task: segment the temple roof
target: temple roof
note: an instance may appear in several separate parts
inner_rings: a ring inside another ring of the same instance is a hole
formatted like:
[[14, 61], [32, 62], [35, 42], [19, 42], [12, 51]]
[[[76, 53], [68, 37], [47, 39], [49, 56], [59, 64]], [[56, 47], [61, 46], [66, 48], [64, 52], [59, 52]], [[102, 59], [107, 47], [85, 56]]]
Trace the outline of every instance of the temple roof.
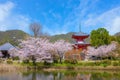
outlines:
[[6, 43], [0, 46], [0, 50], [8, 50], [12, 48], [15, 48], [12, 44], [8, 43]]
[[78, 33], [73, 34], [76, 36], [88, 36], [88, 34], [82, 32], [78, 32]]
[[78, 42], [74, 43], [75, 44], [80, 44], [82, 45], [91, 44], [86, 42], [82, 43], [76, 43]]

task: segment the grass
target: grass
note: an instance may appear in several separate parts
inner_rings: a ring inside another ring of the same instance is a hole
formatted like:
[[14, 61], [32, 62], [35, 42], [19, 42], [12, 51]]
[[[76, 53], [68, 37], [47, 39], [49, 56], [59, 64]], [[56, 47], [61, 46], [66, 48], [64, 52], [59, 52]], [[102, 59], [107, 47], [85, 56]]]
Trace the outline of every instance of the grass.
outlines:
[[47, 67], [45, 66], [54, 67], [67, 67], [72, 66], [73, 67], [80, 66], [84, 66], [82, 67], [87, 66], [97, 66], [95, 67], [99, 66], [103, 67], [112, 66], [120, 66], [120, 61], [113, 61], [107, 60], [104, 60], [100, 61], [80, 61], [74, 64], [70, 63], [63, 62], [62, 64], [60, 63], [53, 63], [45, 64], [42, 62], [37, 62], [36, 65], [35, 65], [31, 62], [27, 63], [21, 63], [21, 65], [25, 66], [40, 66]]
[[12, 62], [8, 60], [8, 61], [5, 62], [7, 63], [0, 63], [0, 71], [6, 70], [9, 69], [7, 70], [12, 70], [17, 69], [15, 70], [22, 69], [24, 70], [28, 69], [32, 70], [33, 69], [42, 70], [46, 69], [46, 70], [50, 69], [51, 70], [56, 70], [65, 69], [63, 70], [67, 69], [66, 70], [70, 69], [77, 70], [120, 70], [120, 62], [119, 60], [115, 61], [106, 60], [98, 61], [78, 61], [77, 63], [73, 64], [74, 63], [69, 63], [63, 62], [62, 64], [60, 63], [52, 63], [46, 64], [42, 62], [36, 62], [36, 64], [35, 66], [32, 62], [26, 63], [22, 63], [15, 61]]

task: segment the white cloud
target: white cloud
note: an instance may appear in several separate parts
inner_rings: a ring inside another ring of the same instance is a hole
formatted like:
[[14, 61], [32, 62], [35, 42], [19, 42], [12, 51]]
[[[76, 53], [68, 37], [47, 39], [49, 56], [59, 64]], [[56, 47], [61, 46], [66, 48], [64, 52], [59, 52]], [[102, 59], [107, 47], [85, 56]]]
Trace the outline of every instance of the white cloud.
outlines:
[[[86, 20], [86, 23], [85, 21], [84, 25], [89, 27], [90, 26], [104, 27], [105, 28], [111, 33], [109, 34], [115, 34], [116, 32], [120, 32], [120, 7], [116, 7], [118, 8], [114, 8], [110, 10], [103, 13], [102, 14], [95, 17], [96, 16], [93, 16]], [[97, 26], [97, 25], [101, 25], [102, 26]]]
[[[66, 30], [66, 33], [69, 28], [74, 29], [75, 30], [78, 31], [79, 28], [78, 27], [81, 22], [82, 28], [84, 29], [84, 32], [86, 30], [86, 27], [87, 29], [90, 29], [89, 31], [93, 29], [95, 29], [100, 27], [103, 27], [106, 28], [110, 32], [110, 34], [114, 34], [118, 32], [120, 32], [120, 7], [112, 8], [112, 9], [107, 10], [104, 12], [101, 11], [102, 9], [98, 11], [96, 7], [98, 2], [99, 2], [99, 0], [94, 0], [94, 1], [91, 1], [91, 0], [80, 0], [80, 2], [78, 6], [76, 6], [76, 8], [73, 9], [73, 11], [70, 14], [68, 14], [68, 17], [66, 17], [66, 19], [64, 20], [63, 29], [65, 29]], [[99, 12], [100, 11], [101, 11], [101, 14], [97, 14], [97, 11]], [[73, 26], [74, 28], [72, 28]]]
[[79, 28], [80, 23], [81, 23], [83, 28], [84, 26], [83, 22], [85, 21], [84, 18], [89, 14], [87, 13], [90, 9], [93, 10], [94, 10], [95, 6], [95, 4], [99, 1], [97, 0], [92, 1], [90, 0], [79, 0], [79, 5], [73, 8], [74, 9], [70, 12], [72, 13], [69, 13], [67, 17], [66, 17], [64, 21], [63, 28], [64, 30], [65, 28], [66, 32], [70, 29], [72, 29], [72, 31], [76, 30], [74, 31], [80, 31], [78, 30]]
[[27, 32], [30, 32], [28, 30], [28, 26], [30, 22], [30, 19], [27, 17], [23, 15], [14, 13], [15, 4], [11, 2], [8, 2], [0, 4], [0, 30], [4, 31], [10, 29], [18, 29], [23, 30]]
[[5, 17], [8, 17], [10, 13], [10, 12], [14, 6], [14, 4], [10, 2], [8, 2], [4, 4], [0, 4], [0, 21], [4, 21], [3, 20], [7, 18]]

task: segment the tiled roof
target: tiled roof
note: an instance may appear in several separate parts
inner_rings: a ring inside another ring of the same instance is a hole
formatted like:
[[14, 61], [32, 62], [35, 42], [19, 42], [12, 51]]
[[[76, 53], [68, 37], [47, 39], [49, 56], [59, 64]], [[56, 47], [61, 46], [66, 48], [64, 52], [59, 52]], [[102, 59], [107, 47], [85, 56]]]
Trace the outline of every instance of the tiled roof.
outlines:
[[79, 36], [87, 36], [88, 34], [81, 32], [77, 32], [79, 33], [75, 33], [74, 35]]
[[6, 43], [0, 46], [0, 50], [8, 50], [12, 48], [16, 48], [14, 46], [9, 43]]

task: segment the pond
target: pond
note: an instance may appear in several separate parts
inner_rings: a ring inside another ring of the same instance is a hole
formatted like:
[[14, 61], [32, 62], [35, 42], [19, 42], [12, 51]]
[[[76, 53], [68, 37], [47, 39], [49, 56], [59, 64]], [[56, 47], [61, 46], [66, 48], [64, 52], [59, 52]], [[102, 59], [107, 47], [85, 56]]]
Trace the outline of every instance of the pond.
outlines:
[[87, 72], [83, 71], [78, 71], [80, 72], [72, 71], [62, 71], [58, 72], [60, 71], [54, 72], [46, 72], [42, 71], [38, 72], [33, 71], [35, 72], [0, 72], [0, 80], [120, 80], [120, 72], [108, 71], [110, 72], [106, 71], [108, 72], [104, 71], [85, 71]]

